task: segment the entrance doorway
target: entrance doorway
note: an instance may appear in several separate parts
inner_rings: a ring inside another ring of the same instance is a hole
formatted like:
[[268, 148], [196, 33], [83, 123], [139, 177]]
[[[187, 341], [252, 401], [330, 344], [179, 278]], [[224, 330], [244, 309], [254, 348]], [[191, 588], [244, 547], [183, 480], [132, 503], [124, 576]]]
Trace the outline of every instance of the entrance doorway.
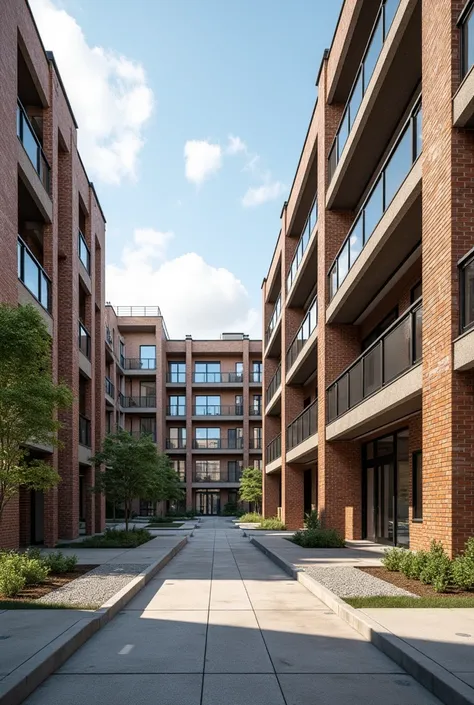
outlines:
[[218, 515], [220, 511], [220, 491], [210, 490], [196, 490], [196, 509], [198, 513], [205, 515]]
[[32, 545], [42, 544], [44, 541], [44, 496], [43, 492], [38, 490], [36, 491], [32, 490], [30, 493], [31, 508], [30, 541]]

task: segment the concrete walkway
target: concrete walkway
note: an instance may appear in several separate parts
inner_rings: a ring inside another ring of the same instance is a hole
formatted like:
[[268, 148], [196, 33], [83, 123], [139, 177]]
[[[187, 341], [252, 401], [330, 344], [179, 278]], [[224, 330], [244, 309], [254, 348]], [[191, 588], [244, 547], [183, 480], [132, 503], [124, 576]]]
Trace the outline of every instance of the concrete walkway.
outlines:
[[83, 702], [93, 705], [128, 705], [135, 702], [159, 703], [165, 705], [331, 705], [336, 703], [356, 705], [434, 705], [440, 702], [339, 618], [299, 583], [290, 579], [223, 518], [205, 518], [187, 546], [140, 593], [122, 612], [78, 651], [25, 702], [29, 705], [76, 705]]

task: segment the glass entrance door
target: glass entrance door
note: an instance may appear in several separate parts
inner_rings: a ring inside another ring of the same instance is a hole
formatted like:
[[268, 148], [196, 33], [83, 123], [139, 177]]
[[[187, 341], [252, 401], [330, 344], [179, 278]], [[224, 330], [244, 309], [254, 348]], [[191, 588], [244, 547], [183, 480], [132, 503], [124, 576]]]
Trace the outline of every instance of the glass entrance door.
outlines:
[[367, 468], [367, 537], [371, 540], [386, 543], [394, 543], [393, 509], [394, 503], [394, 473], [393, 462], [385, 462], [383, 463], [378, 463], [373, 467]]
[[205, 515], [217, 515], [220, 511], [220, 492], [211, 490], [197, 490], [196, 495], [196, 508], [199, 513]]

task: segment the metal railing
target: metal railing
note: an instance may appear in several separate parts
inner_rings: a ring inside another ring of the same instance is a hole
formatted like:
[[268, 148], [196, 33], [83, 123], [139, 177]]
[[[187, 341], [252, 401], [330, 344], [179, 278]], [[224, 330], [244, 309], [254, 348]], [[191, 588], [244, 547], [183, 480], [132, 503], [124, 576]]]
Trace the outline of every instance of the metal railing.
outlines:
[[115, 398], [115, 387], [110, 378], [106, 376], [105, 379], [105, 391], [110, 397]]
[[51, 312], [51, 281], [41, 265], [23, 240], [18, 236], [17, 254], [18, 260], [18, 278], [47, 312]]
[[311, 210], [302, 232], [293, 258], [287, 278], [287, 291], [290, 290], [297, 273], [298, 272], [305, 252], [316, 224], [318, 216], [317, 201], [317, 196], [316, 196], [311, 208]]
[[331, 301], [370, 238], [378, 223], [387, 209], [421, 153], [422, 147], [421, 133], [422, 109], [420, 97], [415, 104], [396, 141], [378, 175], [329, 271], [329, 296]]
[[230, 482], [236, 483], [240, 481], [242, 474], [242, 469], [239, 468], [234, 471], [227, 471], [223, 470], [215, 471], [200, 471], [194, 470], [193, 475], [193, 482], [223, 482], [221, 483]]
[[184, 371], [182, 372], [175, 372], [167, 373], [166, 380], [168, 383], [179, 384], [185, 384], [186, 382], [186, 372]]
[[183, 406], [185, 407], [178, 405], [174, 404], [166, 407], [166, 415], [168, 416], [179, 417], [185, 417], [186, 415], [186, 406]]
[[120, 405], [124, 408], [156, 408], [156, 396], [127, 396], [120, 393], [119, 397]]
[[180, 438], [181, 439], [173, 438], [166, 438], [166, 449], [170, 449], [177, 450], [186, 449], [186, 439]]
[[463, 79], [474, 65], [474, 4], [470, 3], [466, 3], [465, 7], [458, 20], [458, 27], [460, 28], [461, 36], [461, 75]]
[[273, 397], [279, 387], [281, 383], [281, 362], [277, 368], [270, 382], [267, 387], [265, 394], [265, 399], [267, 405]]
[[269, 324], [268, 325], [265, 334], [265, 344], [268, 344], [269, 341], [273, 332], [276, 327], [281, 315], [281, 292], [276, 301]]
[[328, 157], [329, 183], [330, 183], [342, 154], [345, 146], [376, 65], [400, 2], [400, 0], [382, 0], [371, 34], [352, 87]]
[[50, 193], [50, 167], [45, 155], [39, 139], [36, 134], [24, 108], [18, 98], [17, 103], [17, 135], [36, 171], [44, 187], [48, 194]]
[[128, 431], [133, 438], [144, 438], [149, 437], [155, 444], [157, 441], [157, 435], [156, 430], [151, 431], [143, 430], [134, 430], [132, 431]]
[[161, 317], [161, 309], [157, 306], [117, 306], [116, 310], [118, 316], [139, 317]]
[[421, 299], [416, 302], [355, 360], [327, 389], [328, 422], [332, 421], [393, 381], [421, 360], [422, 350], [422, 306]]
[[249, 407], [249, 415], [252, 416], [261, 416], [262, 414], [262, 405], [260, 404], [258, 405], [253, 405]]
[[317, 307], [317, 297], [315, 297], [312, 302], [303, 320], [301, 325], [288, 350], [287, 355], [287, 369], [289, 370], [296, 360], [299, 354], [315, 329], [317, 325], [318, 316]]
[[262, 438], [255, 438], [253, 437], [249, 439], [249, 448], [252, 449], [257, 450], [261, 450], [262, 448]]
[[243, 405], [197, 405], [193, 407], [192, 412], [194, 416], [243, 416]]
[[219, 383], [236, 383], [240, 384], [243, 383], [243, 373], [229, 372], [195, 372], [193, 375], [193, 382], [196, 383], [210, 384]]
[[91, 338], [89, 333], [82, 322], [79, 319], [79, 332], [78, 341], [79, 349], [89, 360], [91, 357]]
[[265, 458], [266, 464], [268, 464], [281, 457], [281, 433], [276, 438], [271, 441], [266, 447], [266, 454]]
[[259, 371], [254, 371], [250, 372], [250, 374], [249, 379], [250, 383], [256, 383], [261, 384], [263, 380], [263, 371], [261, 370]]
[[156, 370], [156, 358], [128, 358], [124, 357], [122, 360], [122, 365], [123, 369], [128, 370]]
[[318, 407], [318, 401], [316, 399], [295, 418], [287, 427], [287, 449], [289, 450], [295, 447], [311, 436], [317, 433]]
[[474, 252], [472, 255], [466, 259], [459, 265], [460, 273], [460, 300], [461, 322], [461, 333], [464, 332], [474, 326]]
[[192, 441], [192, 448], [197, 449], [218, 450], [223, 449], [227, 450], [231, 449], [238, 450], [243, 450], [243, 438], [229, 439], [219, 439], [215, 438], [201, 439], [194, 438]]
[[79, 444], [87, 447], [91, 448], [91, 424], [90, 420], [81, 414], [79, 416]]
[[88, 246], [85, 238], [83, 234], [79, 228], [78, 235], [78, 250], [79, 258], [88, 273], [90, 274], [90, 250]]

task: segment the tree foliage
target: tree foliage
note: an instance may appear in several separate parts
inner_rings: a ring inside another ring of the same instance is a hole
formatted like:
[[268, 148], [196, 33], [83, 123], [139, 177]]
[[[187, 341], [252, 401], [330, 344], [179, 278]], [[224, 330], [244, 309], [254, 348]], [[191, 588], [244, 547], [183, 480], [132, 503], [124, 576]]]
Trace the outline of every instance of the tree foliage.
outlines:
[[259, 511], [262, 500], [262, 472], [257, 468], [250, 467], [243, 470], [239, 494], [242, 500], [255, 503], [256, 510]]
[[38, 310], [33, 305], [19, 306], [0, 305], [0, 523], [6, 503], [19, 492], [20, 486], [36, 490], [45, 490], [54, 486], [61, 480], [50, 464], [43, 461], [29, 459], [27, 443], [55, 446], [59, 445], [57, 435], [60, 425], [57, 420], [57, 410], [72, 405], [72, 393], [66, 385], [53, 383], [51, 371], [51, 340], [44, 322]]

